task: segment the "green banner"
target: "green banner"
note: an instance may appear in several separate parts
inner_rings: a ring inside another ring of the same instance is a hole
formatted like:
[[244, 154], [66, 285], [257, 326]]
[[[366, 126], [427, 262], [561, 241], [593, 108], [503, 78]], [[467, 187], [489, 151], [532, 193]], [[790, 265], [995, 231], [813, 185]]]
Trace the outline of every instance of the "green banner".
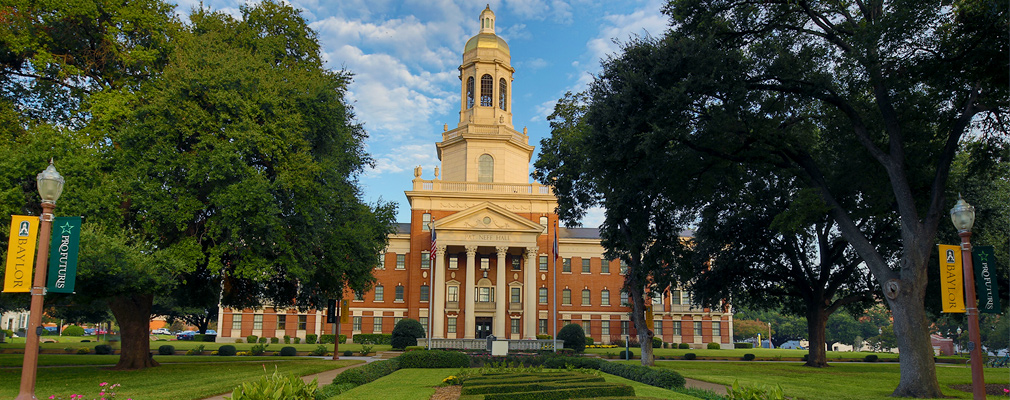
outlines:
[[1000, 300], [998, 292], [998, 286], [995, 275], [996, 271], [994, 246], [973, 246], [972, 253], [979, 312], [996, 314], [1000, 313]]
[[56, 217], [53, 222], [50, 250], [47, 288], [49, 292], [64, 293], [74, 293], [77, 267], [81, 224], [83, 219], [79, 216], [73, 217]]

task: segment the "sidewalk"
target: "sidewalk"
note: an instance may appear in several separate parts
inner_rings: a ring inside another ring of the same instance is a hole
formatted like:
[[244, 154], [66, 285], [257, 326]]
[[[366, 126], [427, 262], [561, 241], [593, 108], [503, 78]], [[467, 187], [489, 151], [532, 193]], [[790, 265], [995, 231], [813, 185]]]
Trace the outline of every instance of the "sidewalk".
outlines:
[[[336, 376], [345, 370], [365, 365], [369, 363], [377, 360], [377, 358], [372, 357], [340, 356], [340, 360], [361, 360], [366, 362], [322, 372], [316, 374], [308, 375], [301, 377], [304, 382], [308, 383], [315, 379], [320, 387], [330, 384]], [[231, 397], [233, 392], [229, 392], [202, 399], [205, 400], [225, 400], [225, 397]], [[314, 358], [327, 359], [332, 359], [328, 356], [326, 357], [316, 357]]]
[[685, 378], [686, 382], [684, 387], [706, 390], [710, 390], [720, 395], [727, 395], [727, 387], [724, 385], [707, 382], [688, 378]]

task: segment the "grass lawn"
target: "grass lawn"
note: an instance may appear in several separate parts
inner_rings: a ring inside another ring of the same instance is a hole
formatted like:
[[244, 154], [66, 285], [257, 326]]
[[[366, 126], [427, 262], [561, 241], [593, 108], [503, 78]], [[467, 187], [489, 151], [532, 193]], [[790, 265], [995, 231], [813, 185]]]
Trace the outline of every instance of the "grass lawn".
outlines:
[[359, 386], [339, 395], [334, 399], [363, 400], [428, 400], [435, 391], [434, 387], [440, 384], [444, 378], [454, 374], [460, 369], [456, 368], [444, 368], [440, 369], [402, 369], [368, 384]]
[[[693, 353], [697, 356], [725, 360], [740, 360], [746, 353], [754, 354], [757, 359], [774, 360], [785, 358], [800, 359], [809, 352], [805, 350], [777, 349], [766, 349], [762, 348], [752, 349], [667, 349], [654, 348], [654, 356], [673, 357], [680, 359], [687, 353]], [[899, 354], [891, 353], [853, 352], [844, 352], [828, 351], [826, 355], [829, 362], [833, 360], [862, 360], [866, 355], [875, 354], [881, 359], [896, 359]], [[617, 357], [624, 348], [587, 348], [585, 352], [603, 355], [611, 354]], [[630, 348], [635, 356], [640, 356], [641, 348]]]
[[[156, 352], [161, 345], [173, 345], [177, 351], [184, 351], [196, 348], [202, 344], [207, 352], [215, 351], [221, 346], [228, 344], [235, 346], [237, 351], [248, 351], [256, 344], [244, 343], [223, 343], [167, 340], [163, 341], [151, 341], [151, 350]], [[57, 339], [59, 343], [41, 343], [41, 348], [45, 350], [63, 350], [68, 347], [76, 348], [85, 347], [93, 349], [96, 345], [109, 343], [99, 341], [100, 336], [70, 337], [47, 336], [47, 338]], [[311, 351], [316, 349], [320, 344], [290, 344], [279, 343], [275, 344], [268, 344], [267, 351], [278, 351], [282, 348], [288, 346], [294, 347], [299, 351]], [[24, 350], [24, 338], [12, 338], [6, 343], [0, 344], [0, 349], [11, 349]], [[356, 355], [362, 348], [363, 344], [348, 343], [339, 345], [339, 351], [352, 350]], [[390, 345], [372, 345], [372, 352], [390, 351]], [[333, 344], [325, 344], [328, 351], [332, 352]], [[82, 344], [81, 340], [91, 340]], [[114, 347], [118, 346], [114, 342]]]
[[[74, 355], [52, 354], [42, 354], [39, 358], [39, 366], [72, 366], [115, 365], [119, 360], [119, 355]], [[247, 362], [268, 361], [275, 362], [301, 360], [301, 358], [270, 356], [257, 356], [227, 357], [206, 355], [200, 356], [165, 356], [155, 355], [154, 359], [160, 363], [188, 363]], [[23, 363], [23, 354], [0, 354], [0, 367], [20, 367]]]
[[[899, 367], [897, 363], [835, 363], [830, 367], [822, 369], [803, 367], [801, 363], [675, 361], [660, 361], [655, 364], [659, 367], [673, 369], [688, 378], [728, 385], [736, 380], [745, 385], [781, 385], [786, 396], [799, 399], [833, 399], [844, 400], [887, 399], [899, 381]], [[949, 385], [970, 383], [970, 369], [962, 365], [958, 366], [938, 365], [937, 370], [938, 380], [945, 395], [957, 398], [972, 398], [971, 393], [951, 389]], [[1008, 383], [1007, 369], [987, 369], [985, 373], [987, 383]], [[994, 399], [1005, 397], [989, 396]]]
[[[268, 373], [272, 373], [275, 367], [283, 373], [307, 375], [362, 362], [355, 360], [341, 360], [337, 361], [303, 358], [292, 358], [281, 361], [276, 359], [251, 362], [251, 358], [226, 357], [235, 362], [221, 362], [205, 363], [201, 362], [164, 364], [159, 367], [136, 371], [112, 371], [99, 366], [45, 367], [38, 370], [36, 395], [41, 399], [54, 395], [67, 398], [72, 394], [83, 394], [89, 398], [97, 397], [100, 383], [105, 382], [122, 384], [118, 391], [119, 397], [137, 400], [194, 400], [228, 392], [241, 383], [257, 379]], [[20, 381], [21, 370], [17, 368], [0, 368], [0, 399], [12, 399], [17, 395]], [[178, 357], [196, 359], [201, 357]], [[101, 356], [79, 356], [84, 358]]]

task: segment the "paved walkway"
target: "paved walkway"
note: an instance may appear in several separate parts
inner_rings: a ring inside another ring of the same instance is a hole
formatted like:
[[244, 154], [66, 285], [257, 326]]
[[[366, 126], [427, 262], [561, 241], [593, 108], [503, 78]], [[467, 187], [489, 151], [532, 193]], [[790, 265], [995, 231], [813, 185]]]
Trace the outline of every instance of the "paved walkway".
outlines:
[[[361, 360], [366, 362], [326, 371], [315, 374], [303, 376], [302, 380], [307, 383], [311, 382], [313, 379], [317, 379], [318, 386], [321, 387], [330, 384], [337, 375], [348, 369], [358, 367], [377, 360], [377, 358], [369, 357], [341, 356], [339, 360]], [[232, 397], [232, 391], [203, 399], [204, 400], [225, 400], [225, 397]], [[332, 359], [328, 356], [326, 357], [316, 357], [322, 359]]]
[[718, 384], [687, 378], [685, 378], [686, 382], [685, 386], [689, 388], [699, 389], [706, 390], [710, 390], [716, 393], [716, 394], [725, 395], [727, 394], [727, 387], [724, 385]]

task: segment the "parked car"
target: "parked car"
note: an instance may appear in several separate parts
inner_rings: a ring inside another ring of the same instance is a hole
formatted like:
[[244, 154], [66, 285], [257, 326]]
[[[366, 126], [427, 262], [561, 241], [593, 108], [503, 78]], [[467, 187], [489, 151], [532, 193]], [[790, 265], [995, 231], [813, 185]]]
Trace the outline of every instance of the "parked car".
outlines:
[[167, 329], [163, 328], [159, 328], [152, 331], [152, 334], [171, 335], [171, 332]]
[[95, 334], [95, 329], [91, 328], [85, 328], [84, 331], [84, 335], [86, 336], [90, 336]]
[[195, 331], [185, 331], [177, 334], [176, 337], [177, 340], [193, 340], [195, 336], [198, 333]]
[[205, 332], [205, 334], [210, 335], [217, 335], [217, 333], [216, 331], [211, 329], [207, 329]]

